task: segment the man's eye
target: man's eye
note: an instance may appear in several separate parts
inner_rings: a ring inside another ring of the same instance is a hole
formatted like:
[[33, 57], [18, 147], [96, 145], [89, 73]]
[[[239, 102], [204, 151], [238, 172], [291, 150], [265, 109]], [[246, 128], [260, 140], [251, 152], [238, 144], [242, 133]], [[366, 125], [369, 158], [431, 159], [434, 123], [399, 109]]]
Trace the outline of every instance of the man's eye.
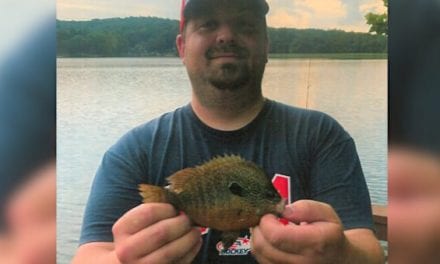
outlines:
[[247, 21], [240, 21], [238, 24], [239, 28], [244, 32], [253, 32], [257, 30], [257, 24], [253, 22]]
[[254, 27], [256, 26], [255, 23], [254, 23], [247, 21], [241, 21], [240, 24], [240, 26], [245, 27]]
[[207, 21], [203, 23], [200, 26], [201, 29], [207, 30], [211, 30], [216, 28], [217, 27], [217, 23], [214, 21]]

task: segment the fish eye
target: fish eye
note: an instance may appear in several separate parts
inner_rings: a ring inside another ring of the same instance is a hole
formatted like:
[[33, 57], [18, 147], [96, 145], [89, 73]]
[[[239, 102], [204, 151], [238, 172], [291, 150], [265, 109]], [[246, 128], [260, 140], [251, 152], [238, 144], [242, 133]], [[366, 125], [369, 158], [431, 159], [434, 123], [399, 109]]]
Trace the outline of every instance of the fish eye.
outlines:
[[238, 183], [234, 182], [233, 182], [231, 183], [230, 183], [228, 187], [232, 194], [242, 197], [243, 197], [243, 189]]

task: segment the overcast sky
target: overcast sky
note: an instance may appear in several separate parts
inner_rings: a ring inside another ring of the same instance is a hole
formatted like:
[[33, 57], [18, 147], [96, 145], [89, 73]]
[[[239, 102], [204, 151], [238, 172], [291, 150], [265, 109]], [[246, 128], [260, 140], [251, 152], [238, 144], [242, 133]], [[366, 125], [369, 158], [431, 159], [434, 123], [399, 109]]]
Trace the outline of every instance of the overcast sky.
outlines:
[[[364, 15], [369, 12], [383, 13], [385, 9], [382, 0], [267, 0], [270, 6], [270, 10], [267, 17], [269, 26], [276, 27], [310, 28], [331, 29], [339, 29], [350, 31], [367, 32], [369, 28], [365, 22]], [[175, 19], [179, 18], [180, 0], [57, 0], [57, 18], [61, 20], [89, 20], [95, 18], [125, 17], [134, 16], [152, 16]]]

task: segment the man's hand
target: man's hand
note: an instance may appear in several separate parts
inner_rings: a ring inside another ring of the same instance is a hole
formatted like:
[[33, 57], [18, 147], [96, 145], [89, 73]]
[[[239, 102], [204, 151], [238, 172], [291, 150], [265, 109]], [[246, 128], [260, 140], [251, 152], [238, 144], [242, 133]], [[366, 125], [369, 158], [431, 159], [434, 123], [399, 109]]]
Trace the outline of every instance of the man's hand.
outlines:
[[284, 226], [274, 215], [265, 215], [261, 220], [259, 226], [255, 227], [252, 232], [252, 251], [254, 255], [260, 263], [342, 263], [341, 259], [344, 259], [347, 251], [348, 243], [344, 234], [341, 222], [334, 210], [328, 205], [323, 203], [307, 200], [301, 200], [289, 205], [288, 205], [283, 213], [283, 217], [292, 222]]
[[140, 205], [127, 212], [114, 224], [113, 229], [115, 253], [120, 262], [125, 263], [190, 263], [198, 253], [202, 243], [201, 235], [198, 228], [192, 226], [190, 219], [185, 215], [177, 213], [173, 206], [163, 203], [150, 203]]

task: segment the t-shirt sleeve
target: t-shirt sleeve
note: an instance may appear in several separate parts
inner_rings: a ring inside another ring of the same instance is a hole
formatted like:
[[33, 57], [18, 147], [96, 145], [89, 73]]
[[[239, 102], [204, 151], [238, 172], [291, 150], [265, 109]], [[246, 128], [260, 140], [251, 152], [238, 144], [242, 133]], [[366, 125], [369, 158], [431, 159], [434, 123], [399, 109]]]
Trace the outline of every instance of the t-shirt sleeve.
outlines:
[[311, 164], [311, 179], [310, 186], [312, 199], [324, 202], [329, 204], [335, 209], [343, 224], [345, 229], [362, 228], [366, 228], [373, 229], [373, 225], [370, 198], [366, 183], [354, 142], [348, 133], [333, 119], [324, 114], [319, 124], [318, 134], [315, 138]]
[[83, 221], [80, 240], [80, 244], [91, 242], [113, 242], [112, 228], [113, 224], [127, 211], [141, 203], [141, 198], [138, 193], [137, 186], [145, 179], [146, 165], [146, 155], [142, 144], [138, 139], [135, 133], [131, 131], [124, 136], [113, 146], [106, 152], [98, 169], [93, 182], [87, 203]]

